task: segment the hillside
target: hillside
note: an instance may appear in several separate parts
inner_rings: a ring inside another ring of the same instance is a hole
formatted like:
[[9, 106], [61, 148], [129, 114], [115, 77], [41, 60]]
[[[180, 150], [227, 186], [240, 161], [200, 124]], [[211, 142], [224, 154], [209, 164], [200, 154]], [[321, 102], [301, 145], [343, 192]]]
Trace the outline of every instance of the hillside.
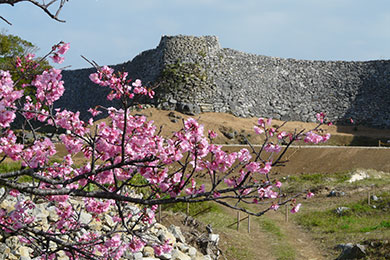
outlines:
[[[212, 112], [202, 113], [195, 116], [191, 116], [174, 111], [162, 110], [152, 108], [148, 108], [143, 110], [135, 111], [132, 114], [141, 114], [147, 116], [148, 120], [153, 120], [156, 126], [162, 127], [162, 136], [169, 136], [173, 131], [178, 130], [183, 126], [182, 120], [192, 117], [205, 126], [205, 130], [212, 130], [217, 132], [219, 136], [215, 139], [215, 143], [224, 144], [243, 144], [242, 136], [248, 137], [252, 144], [259, 144], [260, 138], [254, 134], [253, 128], [257, 123], [258, 117], [246, 118], [242, 118], [226, 113], [218, 113]], [[358, 146], [378, 146], [378, 139], [385, 141], [390, 138], [390, 129], [378, 129], [357, 125], [346, 125], [322, 126], [324, 130], [332, 135], [330, 140], [326, 145], [339, 145], [343, 146], [347, 145]], [[317, 126], [317, 123], [307, 123], [296, 121], [289, 121], [283, 126], [283, 130], [288, 131], [300, 130], [304, 129], [309, 130]], [[274, 127], [280, 126], [285, 121], [275, 120], [271, 121]]]

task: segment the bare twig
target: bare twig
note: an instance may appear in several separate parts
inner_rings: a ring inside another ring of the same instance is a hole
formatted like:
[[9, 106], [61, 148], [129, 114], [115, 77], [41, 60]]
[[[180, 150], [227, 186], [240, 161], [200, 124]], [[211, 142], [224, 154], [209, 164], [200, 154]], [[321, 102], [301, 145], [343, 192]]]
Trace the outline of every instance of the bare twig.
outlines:
[[12, 26], [12, 23], [11, 23], [6, 19], [2, 16], [0, 16], [0, 20], [1, 19], [7, 23], [8, 24]]

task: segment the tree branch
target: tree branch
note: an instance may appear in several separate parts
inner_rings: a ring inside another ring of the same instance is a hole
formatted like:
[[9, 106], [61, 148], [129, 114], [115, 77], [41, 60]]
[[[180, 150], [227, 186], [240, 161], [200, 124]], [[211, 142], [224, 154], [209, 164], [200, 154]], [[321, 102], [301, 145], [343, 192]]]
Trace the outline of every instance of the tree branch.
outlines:
[[0, 20], [1, 19], [11, 26], [12, 26], [12, 23], [11, 23], [6, 19], [2, 16], [0, 16]]
[[[51, 18], [59, 22], [64, 22], [66, 21], [58, 18], [59, 14], [61, 13], [62, 9], [66, 2], [70, 1], [68, 0], [53, 0], [46, 4], [45, 5], [45, 1], [31, 0], [0, 0], [0, 4], [8, 4], [12, 6], [13, 6], [18, 3], [23, 2], [29, 2], [41, 9]], [[54, 12], [50, 10], [49, 9], [50, 6], [56, 2], [59, 2], [57, 8], [55, 8]], [[7, 23], [7, 24], [12, 25], [9, 21], [4, 18], [4, 17], [0, 16], [0, 20], [1, 19]]]

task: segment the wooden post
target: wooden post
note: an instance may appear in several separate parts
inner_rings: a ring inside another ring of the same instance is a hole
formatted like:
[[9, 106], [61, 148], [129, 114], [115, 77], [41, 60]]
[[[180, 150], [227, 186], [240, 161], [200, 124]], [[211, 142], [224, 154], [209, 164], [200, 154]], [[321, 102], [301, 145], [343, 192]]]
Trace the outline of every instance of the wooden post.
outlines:
[[248, 233], [250, 233], [250, 215], [248, 215], [248, 225], [247, 230], [248, 228]]
[[187, 203], [186, 214], [188, 217], [189, 215], [189, 203]]
[[288, 206], [286, 203], [285, 208], [285, 222], [288, 222], [288, 214], [289, 214], [288, 210]]
[[239, 231], [240, 219], [240, 211], [237, 211], [237, 231]]
[[370, 205], [370, 201], [371, 193], [369, 190], [367, 194], [369, 195], [367, 195], [368, 205]]

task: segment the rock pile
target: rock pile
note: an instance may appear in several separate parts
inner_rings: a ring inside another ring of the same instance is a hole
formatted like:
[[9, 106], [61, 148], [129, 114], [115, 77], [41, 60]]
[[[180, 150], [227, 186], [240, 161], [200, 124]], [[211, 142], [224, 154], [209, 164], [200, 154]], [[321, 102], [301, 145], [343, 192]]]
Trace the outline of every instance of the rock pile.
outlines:
[[[125, 252], [121, 259], [125, 260], [150, 260], [154, 259], [171, 260], [209, 260], [213, 257], [201, 253], [194, 247], [186, 243], [186, 239], [183, 235], [179, 226], [172, 225], [168, 228], [159, 223], [154, 222], [151, 227], [147, 229], [143, 232], [142, 237], [147, 237], [147, 241], [154, 241], [163, 243], [168, 239], [172, 243], [173, 249], [170, 253], [167, 253], [157, 256], [154, 251], [151, 245], [146, 244], [139, 252], [133, 253], [129, 250]], [[5, 232], [0, 232], [0, 260], [15, 260], [19, 259], [23, 260], [38, 259], [37, 252], [34, 252], [33, 246], [22, 244], [18, 236], [9, 234]], [[109, 211], [100, 221], [95, 219], [92, 215], [87, 212], [81, 212], [79, 219], [80, 223], [86, 226], [78, 232], [80, 236], [87, 232], [87, 227], [97, 232], [104, 232], [111, 231], [117, 223], [113, 219], [113, 213]], [[57, 215], [56, 210], [52, 202], [37, 202], [35, 208], [31, 209], [30, 214], [35, 217], [35, 221], [43, 230], [47, 230], [50, 224], [58, 220], [59, 216]], [[0, 204], [0, 208], [10, 212], [15, 210], [15, 205], [19, 200], [23, 200], [25, 196], [21, 195], [17, 198], [8, 195], [3, 197], [3, 199]], [[214, 234], [209, 234], [210, 239], [206, 239], [204, 243], [217, 243], [216, 239], [218, 235]], [[57, 252], [58, 260], [65, 260], [69, 259], [63, 251]], [[122, 240], [128, 243], [131, 239], [131, 235], [123, 235]], [[131, 205], [134, 216], [140, 211], [138, 207]], [[69, 198], [69, 202], [76, 206], [81, 202]], [[0, 197], [4, 193], [4, 189], [0, 188]]]

